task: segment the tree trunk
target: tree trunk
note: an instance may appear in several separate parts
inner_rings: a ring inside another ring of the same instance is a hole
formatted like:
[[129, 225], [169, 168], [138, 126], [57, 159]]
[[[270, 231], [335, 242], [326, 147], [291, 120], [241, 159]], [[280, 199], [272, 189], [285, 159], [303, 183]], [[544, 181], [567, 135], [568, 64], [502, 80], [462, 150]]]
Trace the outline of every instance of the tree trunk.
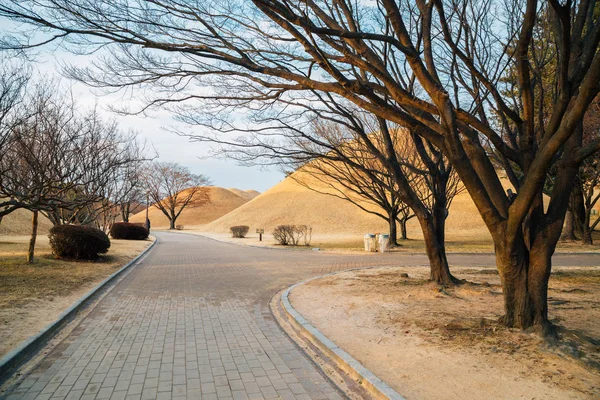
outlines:
[[175, 221], [177, 220], [173, 219], [170, 219], [170, 228], [168, 229], [173, 230], [175, 229]]
[[407, 234], [407, 219], [403, 218], [399, 220], [399, 222], [401, 233], [401, 238], [402, 240], [406, 240], [408, 239]]
[[433, 215], [429, 214], [423, 217], [418, 217], [423, 232], [427, 255], [430, 263], [430, 280], [442, 285], [451, 285], [459, 283], [461, 281], [454, 277], [450, 272], [445, 250], [445, 215], [441, 216], [439, 212]]
[[121, 206], [121, 213], [123, 222], [129, 222], [130, 208], [130, 204], [129, 202]]
[[575, 224], [573, 225], [578, 229], [580, 233], [583, 233], [585, 225], [586, 210], [583, 196], [583, 192], [578, 178], [577, 181], [574, 185], [572, 191], [572, 206], [573, 216]]
[[575, 234], [574, 217], [573, 212], [569, 209], [566, 214], [562, 234], [560, 240], [565, 241], [571, 241], [576, 240]]
[[394, 212], [390, 212], [388, 215], [389, 231], [389, 242], [390, 246], [394, 247], [398, 246], [397, 237], [397, 227], [396, 222], [397, 216]]
[[503, 318], [506, 326], [515, 328], [526, 329], [535, 326], [541, 328], [543, 333], [547, 335], [551, 330], [551, 325], [548, 319], [547, 294], [549, 275], [550, 277], [552, 247], [544, 237], [534, 241], [531, 251], [527, 250], [523, 236], [507, 241], [496, 248], [496, 260], [502, 283], [504, 298], [505, 314]]
[[589, 221], [588, 223], [583, 225], [582, 239], [582, 243], [588, 245], [592, 245], [593, 243], [592, 234], [592, 230], [589, 226]]
[[36, 240], [37, 236], [38, 224], [38, 210], [34, 210], [32, 213], [32, 230], [27, 257], [27, 262], [30, 263], [30, 264], [34, 262], [34, 257]]

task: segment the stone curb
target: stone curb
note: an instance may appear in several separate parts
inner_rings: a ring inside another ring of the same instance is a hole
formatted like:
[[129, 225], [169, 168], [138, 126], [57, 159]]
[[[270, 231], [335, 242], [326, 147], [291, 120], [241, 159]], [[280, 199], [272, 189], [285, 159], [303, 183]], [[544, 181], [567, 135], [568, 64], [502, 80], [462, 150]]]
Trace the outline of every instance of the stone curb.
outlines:
[[101, 290], [105, 288], [129, 268], [133, 266], [152, 249], [159, 240], [156, 236], [154, 242], [141, 253], [117, 271], [112, 274], [92, 289], [59, 315], [59, 317], [36, 334], [21, 343], [7, 354], [0, 361], [0, 384], [4, 383], [29, 357], [41, 348], [71, 319], [83, 308], [89, 304]]
[[289, 295], [294, 288], [307, 283], [313, 280], [349, 271], [374, 268], [368, 267], [340, 271], [308, 279], [291, 286], [284, 291], [281, 296], [281, 303], [286, 316], [293, 326], [298, 329], [300, 334], [306, 338], [334, 361], [339, 368], [361, 383], [364, 388], [375, 398], [380, 399], [406, 400], [382, 380], [364, 366], [323, 334], [294, 309], [289, 300]]

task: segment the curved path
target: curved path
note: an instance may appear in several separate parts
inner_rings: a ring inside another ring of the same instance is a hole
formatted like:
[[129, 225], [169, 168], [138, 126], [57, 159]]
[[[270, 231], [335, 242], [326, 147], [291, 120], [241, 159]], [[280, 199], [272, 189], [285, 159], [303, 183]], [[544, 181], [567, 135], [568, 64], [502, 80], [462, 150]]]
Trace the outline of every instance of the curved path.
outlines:
[[[374, 265], [428, 265], [425, 255], [396, 253], [353, 255], [268, 249], [233, 245], [197, 236], [172, 233], [158, 233], [159, 242], [146, 258], [115, 286], [64, 340], [45, 357], [7, 398], [16, 399], [259, 399], [267, 398], [300, 399], [334, 399], [343, 397], [302, 352], [294, 345], [273, 320], [268, 303], [274, 293], [303, 279], [333, 271]], [[600, 265], [600, 255], [580, 255], [556, 255], [554, 265]], [[448, 256], [452, 264], [479, 266], [494, 265], [494, 255], [455, 255]]]

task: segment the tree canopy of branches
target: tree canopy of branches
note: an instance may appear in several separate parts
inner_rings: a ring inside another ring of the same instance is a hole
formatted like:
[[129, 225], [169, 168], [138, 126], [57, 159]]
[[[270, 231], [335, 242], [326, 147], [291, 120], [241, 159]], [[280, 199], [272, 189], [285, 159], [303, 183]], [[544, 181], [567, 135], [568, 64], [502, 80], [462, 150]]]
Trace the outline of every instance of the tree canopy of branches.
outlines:
[[[378, 0], [374, 2], [281, 0], [182, 2], [170, 0], [147, 2], [133, 0], [0, 0], [0, 15], [22, 23], [23, 29], [5, 38], [5, 47], [22, 49], [61, 39], [69, 46], [99, 47], [114, 44], [103, 66], [71, 72], [92, 85], [108, 87], [154, 86], [156, 96], [148, 99], [148, 106], [171, 104], [186, 113], [184, 101], [197, 100], [210, 118], [223, 118], [237, 107], [259, 108], [302, 91], [307, 102], [314, 91], [340, 97], [385, 120], [398, 124], [432, 143], [452, 163], [480, 213], [493, 238], [504, 293], [506, 326], [525, 328], [535, 325], [548, 332], [547, 290], [552, 257], [560, 232], [575, 176], [582, 161], [600, 148], [600, 139], [583, 146], [581, 120], [600, 88], [600, 25], [597, 1], [524, 0], [520, 1], [454, 0]], [[543, 203], [543, 193], [550, 170], [557, 171], [546, 209]], [[516, 190], [516, 197], [507, 195], [499, 177], [507, 175]], [[542, 82], [552, 76], [551, 92], [539, 95]], [[490, 159], [490, 149], [502, 157], [501, 172]], [[541, 43], [553, 43], [553, 51], [542, 54], [547, 47]], [[537, 63], [547, 55], [553, 62]]]
[[[20, 63], [11, 62], [3, 58], [0, 62], [0, 155], [6, 147], [6, 142], [8, 141], [10, 132], [16, 120], [16, 114], [18, 113], [19, 105], [23, 98], [25, 89], [30, 77], [27, 69]], [[0, 205], [0, 224], [5, 213], [4, 211], [11, 207], [4, 205]]]
[[169, 219], [170, 225], [170, 229], [175, 229], [176, 220], [185, 208], [199, 207], [210, 202], [209, 192], [205, 186], [209, 184], [209, 179], [203, 175], [196, 175], [191, 173], [188, 168], [175, 163], [161, 162], [156, 161], [149, 164], [144, 172], [145, 185], [148, 195], [154, 206], [158, 209]]
[[0, 149], [0, 216], [21, 208], [33, 211], [32, 234], [28, 256], [29, 263], [33, 260], [39, 211], [43, 213], [55, 224], [71, 223], [86, 224], [96, 222], [99, 214], [114, 206], [121, 196], [125, 196], [132, 188], [123, 184], [125, 172], [144, 161], [143, 146], [137, 144], [133, 135], [126, 135], [119, 131], [115, 124], [102, 121], [95, 110], [86, 114], [78, 112], [75, 102], [55, 85], [45, 80], [30, 88], [31, 92], [22, 102], [22, 106], [6, 134], [4, 146]]

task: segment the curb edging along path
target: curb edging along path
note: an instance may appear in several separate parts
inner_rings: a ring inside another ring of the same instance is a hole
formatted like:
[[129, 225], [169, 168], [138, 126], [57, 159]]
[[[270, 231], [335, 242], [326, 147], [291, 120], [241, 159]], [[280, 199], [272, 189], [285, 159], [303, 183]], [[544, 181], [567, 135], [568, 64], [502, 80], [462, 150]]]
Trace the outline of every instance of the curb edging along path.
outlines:
[[51, 339], [70, 321], [75, 317], [78, 312], [90, 304], [97, 296], [101, 291], [105, 289], [124, 273], [140, 261], [155, 246], [158, 241], [156, 236], [154, 242], [145, 249], [137, 256], [97, 285], [73, 304], [67, 309], [61, 313], [57, 319], [49, 324], [43, 329], [20, 344], [3, 357], [0, 361], [0, 384], [2, 384], [11, 377], [13, 373], [35, 353], [41, 349]]
[[398, 393], [387, 384], [322, 333], [293, 308], [289, 300], [289, 296], [292, 290], [299, 286], [314, 280], [344, 272], [369, 268], [354, 269], [336, 272], [308, 279], [291, 286], [284, 291], [281, 296], [281, 302], [287, 318], [301, 334], [318, 348], [331, 358], [336, 365], [355, 379], [374, 397], [378, 399], [407, 400]]

